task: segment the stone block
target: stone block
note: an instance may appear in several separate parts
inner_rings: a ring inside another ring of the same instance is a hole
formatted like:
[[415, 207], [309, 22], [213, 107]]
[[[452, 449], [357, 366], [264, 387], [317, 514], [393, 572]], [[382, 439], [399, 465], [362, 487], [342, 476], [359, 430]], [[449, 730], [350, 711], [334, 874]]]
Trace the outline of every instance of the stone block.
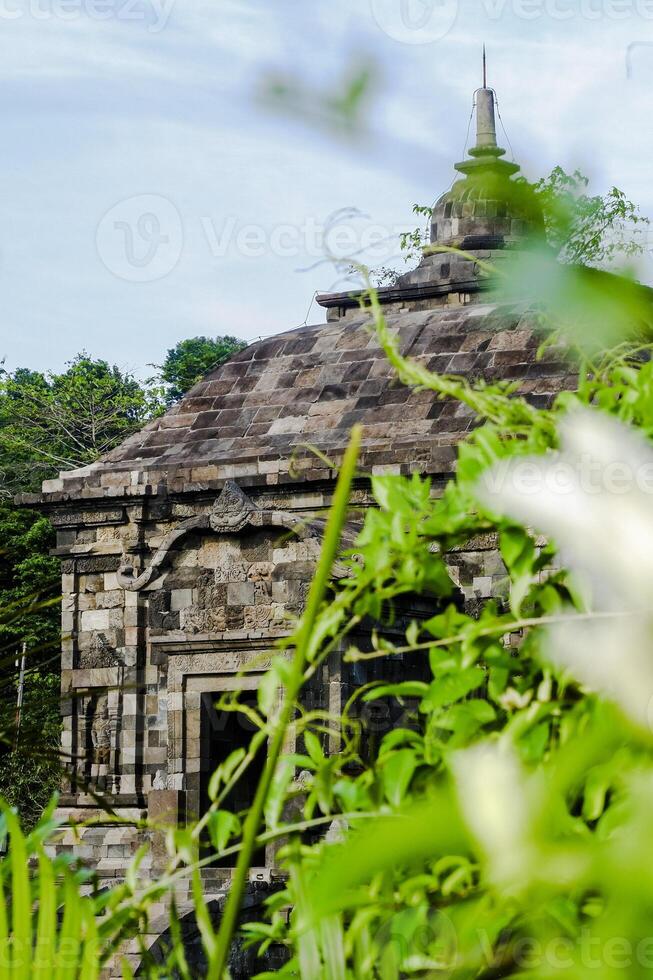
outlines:
[[242, 629], [244, 625], [244, 607], [240, 605], [236, 606], [225, 606], [226, 620], [226, 629], [230, 631], [238, 631]]
[[289, 597], [288, 592], [288, 583], [284, 580], [275, 580], [272, 584], [272, 598], [275, 603], [286, 603]]
[[243, 582], [247, 581], [248, 564], [241, 560], [231, 557], [224, 559], [220, 565], [215, 570], [215, 582], [218, 584], [224, 583]]
[[254, 583], [254, 598], [255, 604], [265, 604], [270, 602], [272, 594], [272, 583], [268, 581], [258, 581]]
[[71, 633], [75, 629], [76, 618], [75, 613], [71, 611], [66, 611], [62, 609], [61, 618], [61, 627], [62, 633], [67, 634]]
[[245, 606], [254, 604], [254, 584], [251, 582], [234, 582], [228, 584], [227, 591], [227, 601], [230, 606]]
[[298, 433], [302, 431], [305, 420], [304, 416], [287, 416], [289, 417], [275, 419], [270, 425], [269, 434], [274, 435], [293, 433]]
[[225, 607], [218, 607], [211, 609], [203, 609], [194, 607], [190, 607], [181, 611], [180, 616], [180, 624], [183, 631], [190, 633], [223, 632], [226, 628], [227, 617]]
[[250, 567], [247, 573], [248, 579], [253, 582], [266, 582], [271, 580], [274, 567], [274, 563], [261, 561], [259, 562], [254, 562]]
[[167, 748], [164, 746], [151, 746], [149, 744], [145, 751], [145, 761], [148, 766], [164, 766], [167, 762]]
[[110, 610], [87, 610], [82, 612], [81, 617], [81, 622], [82, 630], [87, 631], [109, 630], [110, 626]]
[[130, 606], [123, 611], [123, 624], [125, 628], [130, 627], [135, 627], [139, 625], [139, 609], [135, 606]]
[[193, 600], [193, 589], [175, 589], [170, 594], [170, 611], [178, 611], [190, 606]]
[[481, 598], [489, 598], [492, 594], [492, 576], [478, 576], [473, 579], [473, 589]]
[[115, 590], [111, 591], [98, 592], [96, 596], [96, 609], [114, 609], [122, 606], [124, 599], [124, 591], [120, 590]]
[[274, 619], [274, 608], [270, 605], [250, 605], [244, 607], [244, 627], [248, 630], [258, 630], [270, 626]]
[[153, 867], [160, 870], [167, 864], [167, 852], [165, 844], [165, 834], [168, 827], [176, 825], [181, 817], [183, 806], [183, 796], [179, 791], [166, 789], [164, 790], [151, 790], [148, 796], [148, 820], [153, 826], [161, 827], [161, 832], [152, 832], [151, 843], [151, 850]]

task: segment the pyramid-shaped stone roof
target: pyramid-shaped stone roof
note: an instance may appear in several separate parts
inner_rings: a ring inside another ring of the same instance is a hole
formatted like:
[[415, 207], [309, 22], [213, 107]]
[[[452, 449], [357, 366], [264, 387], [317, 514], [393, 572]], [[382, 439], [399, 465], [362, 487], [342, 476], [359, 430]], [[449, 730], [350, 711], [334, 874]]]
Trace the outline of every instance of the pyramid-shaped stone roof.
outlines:
[[[97, 463], [44, 484], [44, 493], [52, 499], [132, 495], [162, 484], [180, 490], [240, 477], [248, 484], [303, 480], [330, 475], [324, 456], [337, 461], [346, 445], [353, 423], [363, 424], [361, 467], [370, 471], [423, 472], [443, 475], [451, 472], [456, 445], [474, 422], [467, 408], [454, 400], [439, 400], [433, 392], [406, 387], [398, 380], [372, 330], [369, 315], [363, 314], [302, 328], [252, 344], [199, 382], [178, 404]], [[519, 380], [519, 390], [540, 404], [572, 381], [565, 366], [552, 353], [542, 361], [534, 358], [541, 339], [536, 330], [537, 314], [527, 305], [480, 302], [387, 315], [389, 327], [398, 333], [402, 352], [436, 372], [488, 380]]]

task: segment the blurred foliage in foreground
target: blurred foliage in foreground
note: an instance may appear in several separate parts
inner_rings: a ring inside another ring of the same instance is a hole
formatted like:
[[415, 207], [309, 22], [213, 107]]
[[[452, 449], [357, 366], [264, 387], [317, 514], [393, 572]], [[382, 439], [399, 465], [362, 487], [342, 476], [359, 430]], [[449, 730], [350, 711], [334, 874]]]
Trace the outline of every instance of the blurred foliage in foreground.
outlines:
[[[539, 409], [520, 396], [514, 383], [491, 384], [432, 374], [401, 356], [372, 290], [368, 295], [371, 321], [401, 380], [465, 404], [477, 425], [459, 447], [456, 475], [437, 498], [427, 478], [386, 476], [370, 480], [376, 507], [369, 510], [349, 561], [350, 575], [332, 586], [327, 581], [344, 519], [359, 432], [355, 435], [340, 480], [308, 609], [260, 685], [252, 746], [227, 758], [210, 780], [211, 807], [199, 825], [167, 830], [168, 868], [159, 880], [148, 880], [137, 861], [125, 885], [92, 907], [102, 959], [125, 937], [139, 935], [153, 901], [168, 900], [172, 922], [169, 964], [144, 961], [141, 975], [190, 977], [174, 905], [175, 883], [192, 877], [196, 919], [211, 977], [222, 978], [252, 855], [260, 844], [280, 840], [279, 863], [288, 875], [286, 886], [270, 897], [265, 921], [246, 923], [243, 934], [261, 949], [286, 947], [288, 964], [272, 976], [377, 980], [405, 977], [495, 978], [500, 976], [644, 978], [653, 970], [653, 890], [650, 813], [653, 802], [653, 620], [652, 616], [653, 370], [650, 296], [629, 280], [571, 269], [564, 274], [568, 300], [542, 317], [543, 339], [578, 366], [578, 386]], [[429, 665], [430, 680], [363, 686], [340, 718], [301, 709], [301, 688], [335, 649], [351, 662], [408, 656]], [[473, 547], [480, 535], [494, 535], [507, 571], [503, 592], [472, 615], [456, 604], [447, 555]], [[231, 855], [238, 865], [227, 908], [217, 925], [203, 901], [201, 869]], [[418, 593], [432, 600], [433, 617], [412, 624], [398, 644], [382, 636], [394, 600]], [[266, 753], [265, 773], [250, 809], [229, 813], [224, 800], [257, 753]], [[403, 706], [403, 720], [363, 753], [361, 736], [390, 698]], [[587, 333], [592, 320], [610, 337], [627, 324], [640, 339], [597, 352], [595, 338]], [[359, 650], [347, 637], [366, 618], [379, 623], [372, 650]], [[67, 911], [60, 926], [89, 941], [94, 935], [87, 904], [74, 920]], [[15, 830], [4, 880], [25, 862]], [[529, 256], [534, 281], [550, 282], [550, 268]], [[282, 749], [290, 724], [298, 737], [297, 753], [284, 756]], [[46, 857], [31, 888], [50, 890]], [[25, 881], [19, 876], [11, 887], [25, 909]], [[25, 943], [24, 920], [18, 916], [10, 927]], [[36, 836], [53, 832], [49, 815]], [[608, 282], [613, 303], [603, 303]]]
[[[497, 288], [512, 299], [523, 293], [538, 306], [545, 345], [556, 344], [578, 371], [578, 385], [541, 409], [519, 395], [517, 383], [492, 383], [435, 375], [402, 357], [372, 290], [367, 295], [372, 327], [402, 381], [464, 404], [476, 426], [459, 447], [456, 475], [438, 497], [427, 478], [372, 477], [373, 502], [348, 562], [350, 574], [333, 585], [328, 580], [346, 517], [360, 431], [354, 431], [338, 485], [306, 611], [259, 687], [253, 742], [224, 761], [210, 782], [211, 808], [197, 826], [167, 828], [168, 867], [159, 877], [149, 877], [140, 852], [122, 885], [100, 892], [89, 874], [64, 860], [50, 861], [42, 847], [57, 830], [50, 810], [26, 838], [6, 808], [2, 830], [10, 832], [9, 856], [0, 863], [0, 947], [0, 978], [44, 975], [89, 978], [126, 939], [139, 946], [149, 912], [168, 902], [171, 940], [168, 962], [155, 964], [143, 948], [142, 976], [190, 977], [174, 901], [178, 884], [191, 878], [196, 922], [208, 966], [202, 975], [223, 980], [253, 853], [263, 844], [279, 841], [278, 861], [288, 880], [269, 900], [264, 921], [246, 923], [242, 932], [253, 945], [286, 949], [287, 963], [274, 976], [329, 980], [443, 976], [460, 980], [514, 976], [540, 978], [645, 978], [653, 968], [653, 890], [650, 812], [653, 801], [653, 521], [650, 504], [653, 487], [653, 344], [651, 295], [629, 279], [554, 261], [551, 254], [533, 250], [505, 266]], [[363, 686], [339, 717], [302, 708], [302, 688], [334, 651], [350, 662], [411, 656], [428, 668], [429, 679]], [[494, 535], [507, 572], [502, 595], [462, 612], [447, 561], [452, 551], [472, 550], [480, 535]], [[214, 922], [204, 900], [201, 870], [229, 857], [238, 863], [220, 922]], [[383, 636], [396, 599], [418, 593], [432, 602], [432, 617], [412, 623], [397, 644]], [[266, 756], [262, 779], [249, 809], [232, 814], [225, 801], [258, 752]], [[362, 740], [389, 699], [402, 707], [403, 720], [378, 740]], [[357, 648], [349, 639], [356, 626], [370, 619], [378, 624], [371, 650]], [[560, 218], [556, 227], [581, 229], [586, 251], [597, 244], [587, 225]], [[291, 726], [298, 740], [295, 754], [283, 754]], [[613, 199], [613, 216], [629, 219], [622, 200]], [[223, 707], [237, 710], [237, 696]]]

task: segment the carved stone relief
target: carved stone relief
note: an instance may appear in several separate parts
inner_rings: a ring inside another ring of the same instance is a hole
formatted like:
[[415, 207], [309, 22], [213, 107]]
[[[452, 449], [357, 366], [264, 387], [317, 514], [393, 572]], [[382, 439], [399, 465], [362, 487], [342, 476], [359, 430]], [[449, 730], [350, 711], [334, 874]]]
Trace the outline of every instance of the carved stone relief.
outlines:
[[[256, 527], [275, 526], [293, 531], [302, 538], [319, 537], [318, 525], [308, 524], [291, 514], [277, 511], [266, 511], [257, 507], [234, 481], [227, 481], [209, 514], [186, 520], [166, 535], [147, 569], [137, 576], [132, 563], [125, 561], [118, 570], [117, 579], [119, 586], [128, 591], [140, 591], [153, 581], [170, 558], [170, 553], [176, 543], [192, 532], [209, 530], [220, 535], [235, 534], [247, 526]], [[234, 561], [230, 566], [229, 561], [221, 572], [223, 581], [239, 581], [247, 578], [247, 563]], [[217, 568], [215, 581], [219, 580]]]
[[122, 666], [123, 662], [108, 638], [104, 632], [95, 632], [91, 637], [89, 650], [80, 650], [79, 657], [79, 668], [102, 668], [118, 666]]

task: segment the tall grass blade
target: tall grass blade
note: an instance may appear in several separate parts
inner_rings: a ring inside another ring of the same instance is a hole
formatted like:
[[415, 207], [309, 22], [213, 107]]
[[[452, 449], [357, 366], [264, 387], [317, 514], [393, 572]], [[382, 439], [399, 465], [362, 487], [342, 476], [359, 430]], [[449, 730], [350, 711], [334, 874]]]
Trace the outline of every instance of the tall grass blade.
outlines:
[[98, 980], [100, 965], [100, 954], [97, 928], [96, 924], [94, 903], [89, 898], [82, 898], [82, 924], [84, 931], [84, 940], [81, 961], [80, 980]]
[[79, 969], [81, 946], [80, 936], [81, 928], [81, 900], [78, 889], [71, 875], [67, 872], [64, 877], [63, 896], [63, 917], [56, 960], [55, 980], [75, 980]]
[[45, 852], [41, 849], [38, 855], [38, 914], [36, 938], [34, 951], [33, 976], [37, 980], [50, 980], [54, 970], [56, 949], [57, 927], [57, 892], [52, 864]]
[[[0, 980], [10, 980], [11, 972], [11, 951], [9, 935], [7, 905], [5, 895], [5, 885], [8, 872], [8, 859], [4, 858], [0, 864]], [[0, 839], [6, 838], [7, 825], [6, 820], [6, 813], [2, 811], [0, 815]]]
[[9, 846], [8, 857], [11, 873], [11, 905], [12, 953], [11, 957], [12, 969], [12, 980], [29, 980], [31, 972], [32, 946], [32, 906], [28, 867], [28, 858], [25, 840], [16, 815], [6, 804], [0, 803], [4, 810], [9, 836]]
[[341, 534], [347, 515], [351, 485], [355, 475], [362, 430], [359, 425], [352, 429], [350, 442], [343, 460], [325, 532], [320, 560], [308, 595], [306, 607], [297, 631], [294, 656], [290, 664], [281, 709], [272, 730], [265, 767], [244, 825], [242, 845], [218, 934], [218, 946], [215, 965], [207, 974], [209, 980], [222, 980], [226, 967], [258, 832], [267, 798], [284, 745], [287, 730], [294, 714], [296, 697], [301, 689], [311, 636], [325, 593], [340, 543]]

